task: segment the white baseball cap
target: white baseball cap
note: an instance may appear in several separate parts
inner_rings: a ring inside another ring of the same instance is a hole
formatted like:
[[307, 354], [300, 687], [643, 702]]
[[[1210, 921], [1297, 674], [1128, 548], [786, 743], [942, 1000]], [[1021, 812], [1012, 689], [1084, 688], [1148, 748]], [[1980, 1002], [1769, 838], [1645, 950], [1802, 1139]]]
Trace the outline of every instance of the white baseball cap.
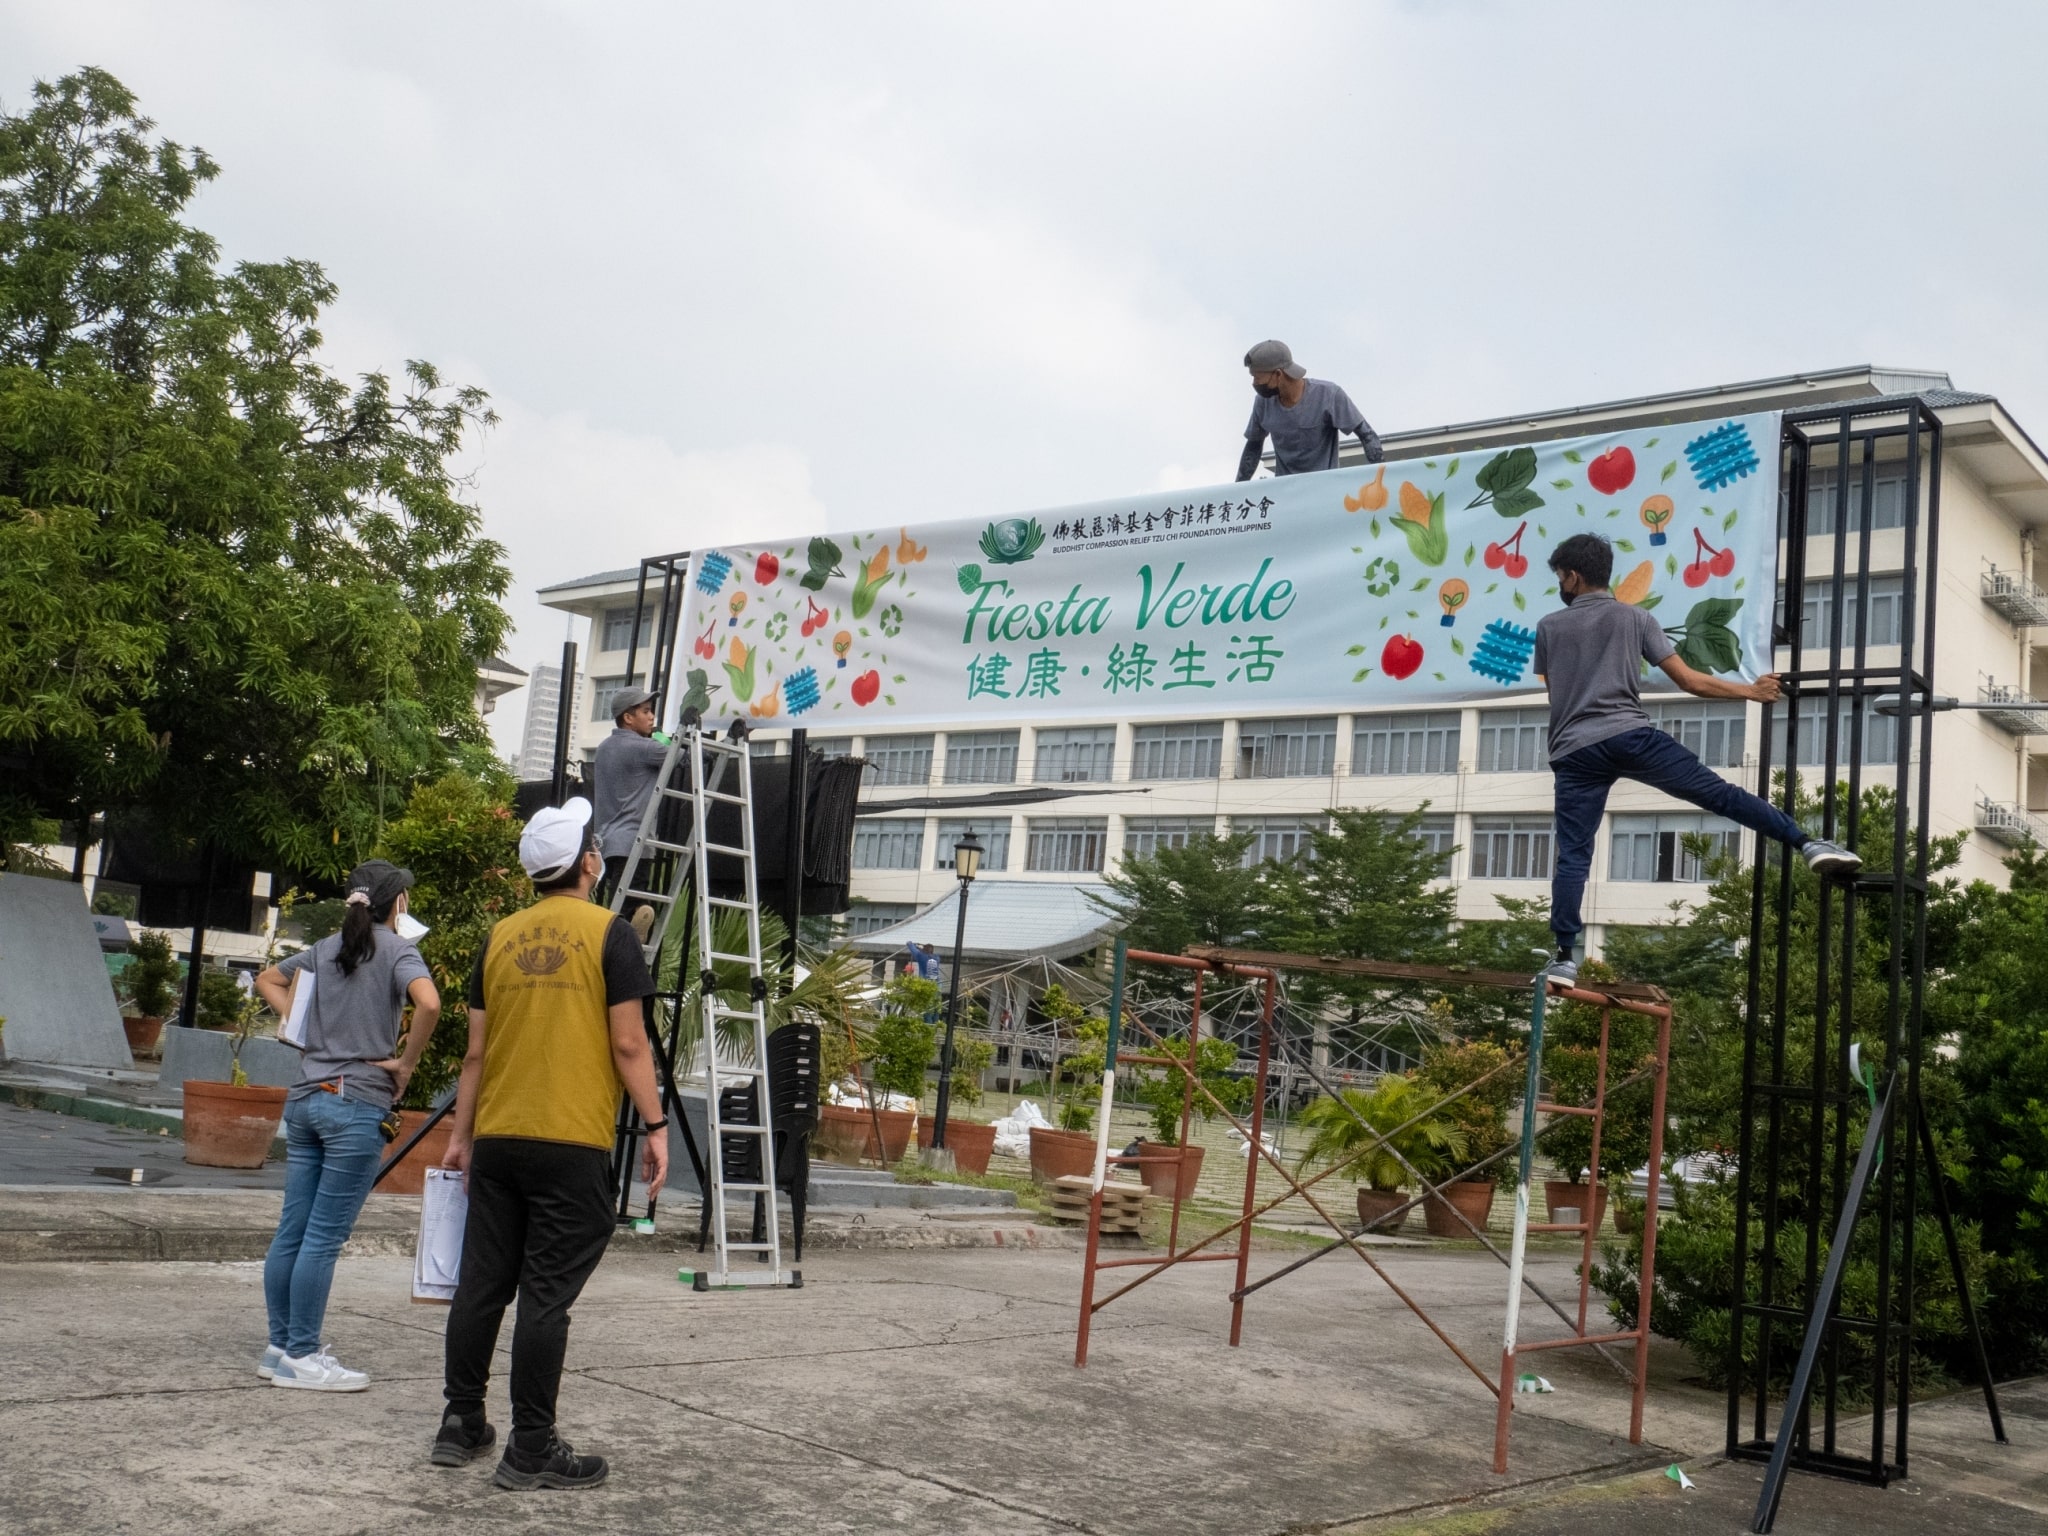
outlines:
[[585, 850], [593, 808], [588, 799], [579, 796], [569, 799], [562, 807], [543, 808], [529, 820], [520, 838], [519, 859], [528, 876], [542, 885], [560, 879]]

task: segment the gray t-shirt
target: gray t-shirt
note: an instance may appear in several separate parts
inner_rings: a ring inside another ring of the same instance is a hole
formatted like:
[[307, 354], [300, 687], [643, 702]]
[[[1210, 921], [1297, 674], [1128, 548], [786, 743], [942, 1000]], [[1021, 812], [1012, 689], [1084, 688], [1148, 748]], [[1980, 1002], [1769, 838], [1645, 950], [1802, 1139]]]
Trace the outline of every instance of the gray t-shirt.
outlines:
[[1291, 409], [1276, 398], [1256, 397], [1245, 435], [1253, 443], [1271, 437], [1276, 473], [1284, 475], [1333, 469], [1338, 465], [1339, 434], [1356, 434], [1367, 425], [1364, 417], [1342, 388], [1330, 382], [1311, 378], [1304, 381], [1304, 395]]
[[1595, 743], [1651, 723], [1640, 702], [1641, 664], [1656, 666], [1675, 654], [1675, 647], [1651, 613], [1620, 602], [1605, 590], [1580, 596], [1566, 608], [1542, 616], [1537, 626], [1532, 670], [1546, 679], [1550, 702], [1549, 755], [1552, 761]]
[[596, 749], [592, 772], [591, 796], [594, 822], [602, 855], [607, 858], [629, 854], [668, 748], [627, 728], [618, 726]]
[[340, 1081], [344, 1097], [390, 1108], [395, 1085], [385, 1071], [367, 1065], [395, 1055], [406, 992], [414, 981], [431, 976], [415, 945], [380, 924], [372, 929], [376, 950], [349, 974], [338, 963], [341, 935], [335, 934], [279, 962], [278, 969], [288, 980], [301, 970], [314, 967], [314, 992], [309, 1009], [301, 1081], [291, 1089], [288, 1098], [304, 1098], [322, 1090], [319, 1085]]

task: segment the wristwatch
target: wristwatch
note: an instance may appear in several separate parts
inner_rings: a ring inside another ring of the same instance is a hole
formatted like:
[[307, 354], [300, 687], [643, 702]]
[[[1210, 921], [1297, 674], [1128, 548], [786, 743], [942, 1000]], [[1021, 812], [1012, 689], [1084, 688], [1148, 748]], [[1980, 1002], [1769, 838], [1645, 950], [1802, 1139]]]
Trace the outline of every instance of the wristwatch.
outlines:
[[665, 1130], [670, 1122], [665, 1116], [661, 1121], [651, 1122], [644, 1128], [649, 1132]]

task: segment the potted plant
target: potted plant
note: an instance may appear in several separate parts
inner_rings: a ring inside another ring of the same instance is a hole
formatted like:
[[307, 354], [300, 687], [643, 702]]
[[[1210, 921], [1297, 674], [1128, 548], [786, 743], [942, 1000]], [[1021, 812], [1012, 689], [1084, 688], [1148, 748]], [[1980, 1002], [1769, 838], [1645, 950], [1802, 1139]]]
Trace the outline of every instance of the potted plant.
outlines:
[[[1592, 1121], [1586, 1116], [1568, 1116], [1544, 1135], [1545, 1151], [1564, 1178], [1545, 1182], [1546, 1205], [1552, 1222], [1563, 1208], [1576, 1208], [1597, 1232], [1606, 1214], [1608, 1180], [1625, 1180], [1648, 1160], [1653, 1085], [1647, 1081], [1607, 1096], [1598, 1169], [1591, 1169]], [[1600, 1009], [1574, 1001], [1555, 1008], [1546, 1022], [1544, 1065], [1552, 1102], [1565, 1105], [1591, 1104], [1598, 1080]], [[1607, 1073], [1610, 1085], [1634, 1073], [1654, 1052], [1655, 1026], [1647, 1017], [1616, 1009], [1610, 1014]], [[1580, 973], [1584, 981], [1614, 980], [1614, 972], [1597, 960], [1588, 960]]]
[[1096, 1140], [1092, 1132], [1095, 1102], [1106, 1057], [1107, 1019], [1091, 1016], [1056, 983], [1048, 987], [1040, 1003], [1053, 1022], [1056, 1034], [1070, 1036], [1074, 1049], [1058, 1058], [1053, 1073], [1053, 1090], [1059, 1094], [1055, 1127], [1033, 1127], [1029, 1133], [1032, 1176], [1044, 1183], [1068, 1176], [1093, 1175]]
[[123, 1024], [131, 1051], [140, 1054], [156, 1049], [166, 1017], [175, 1001], [174, 987], [181, 969], [174, 956], [168, 938], [158, 931], [142, 930], [130, 945], [130, 960], [119, 977], [120, 990], [129, 1008], [124, 1011]]
[[1446, 1113], [1427, 1113], [1440, 1095], [1413, 1077], [1388, 1074], [1369, 1089], [1342, 1089], [1342, 1100], [1321, 1096], [1303, 1110], [1297, 1122], [1312, 1133], [1299, 1161], [1300, 1169], [1315, 1163], [1346, 1165], [1349, 1176], [1362, 1182], [1357, 1194], [1358, 1213], [1367, 1230], [1396, 1231], [1406, 1218], [1388, 1225], [1387, 1217], [1405, 1202], [1402, 1191], [1411, 1167], [1428, 1178], [1456, 1167], [1464, 1151], [1464, 1134]]
[[[1206, 1122], [1216, 1111], [1204, 1094], [1189, 1091], [1184, 1074], [1178, 1069], [1159, 1069], [1139, 1084], [1138, 1095], [1151, 1117], [1153, 1136], [1140, 1140], [1138, 1172], [1146, 1187], [1163, 1200], [1194, 1193], [1206, 1149], [1191, 1143], [1183, 1150], [1180, 1141], [1183, 1107], [1188, 1107], [1194, 1117]], [[1190, 1058], [1187, 1037], [1174, 1035], [1148, 1053], [1190, 1059], [1195, 1079], [1229, 1112], [1236, 1114], [1248, 1109], [1253, 1089], [1251, 1081], [1231, 1075], [1237, 1054], [1229, 1042], [1213, 1038], [1201, 1039]], [[1181, 1153], [1176, 1161], [1151, 1161]]]
[[[1507, 1069], [1508, 1055], [1499, 1045], [1478, 1041], [1439, 1045], [1428, 1050], [1417, 1078], [1441, 1100], [1476, 1082], [1482, 1084], [1447, 1103], [1443, 1111], [1464, 1136], [1463, 1166], [1479, 1163], [1508, 1147], [1515, 1139], [1508, 1126], [1508, 1111], [1519, 1095], [1523, 1079]], [[1505, 1158], [1479, 1177], [1452, 1182], [1424, 1207], [1431, 1235], [1466, 1238], [1471, 1232], [1453, 1211], [1482, 1231], [1486, 1227], [1496, 1186], [1518, 1180], [1518, 1163]]]
[[[871, 1031], [874, 1055], [873, 1081], [878, 1092], [903, 1096], [914, 1106], [921, 1105], [939, 1031], [936, 1019], [943, 1000], [937, 983], [906, 973], [893, 978], [883, 990], [883, 1012]], [[890, 1165], [900, 1160], [911, 1143], [918, 1120], [918, 1109], [894, 1110], [884, 1107], [879, 1112], [882, 1160]]]
[[[983, 1099], [981, 1080], [993, 1060], [994, 1048], [988, 1041], [971, 1037], [956, 1037], [946, 1133], [946, 1147], [953, 1155], [956, 1169], [978, 1175], [986, 1175], [993, 1150], [995, 1127], [988, 1123], [965, 1118], [958, 1113], [961, 1106], [978, 1107]], [[920, 1148], [930, 1147], [934, 1121], [927, 1117], [920, 1119], [917, 1135]]]
[[287, 1093], [286, 1088], [251, 1085], [241, 1063], [241, 1051], [253, 1034], [265, 1009], [256, 997], [242, 995], [230, 975], [227, 982], [239, 1001], [232, 1018], [231, 1081], [222, 1083], [189, 1078], [183, 1085], [185, 1161], [200, 1166], [248, 1168], [262, 1167], [275, 1140]]

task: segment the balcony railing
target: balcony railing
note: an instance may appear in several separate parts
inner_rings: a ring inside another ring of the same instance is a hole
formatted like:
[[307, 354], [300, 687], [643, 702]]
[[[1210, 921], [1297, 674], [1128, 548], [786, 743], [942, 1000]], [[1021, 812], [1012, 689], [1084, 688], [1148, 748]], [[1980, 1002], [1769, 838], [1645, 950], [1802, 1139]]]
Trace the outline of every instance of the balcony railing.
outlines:
[[1985, 798], [1977, 804], [1975, 822], [1976, 830], [2005, 846], [2016, 847], [2031, 843], [2048, 847], [2048, 828], [2041, 819], [2020, 806], [1993, 802]]
[[2012, 708], [1989, 707], [1980, 711], [1982, 717], [2013, 735], [2048, 734], [2048, 702], [2037, 700], [2017, 689], [1996, 683], [1990, 683], [1979, 688], [1979, 702], [1991, 706], [2010, 704]]
[[1981, 575], [1982, 600], [2015, 625], [2026, 626], [2048, 625], [2048, 592], [2032, 580], [2016, 573], [2003, 572], [1994, 566]]

